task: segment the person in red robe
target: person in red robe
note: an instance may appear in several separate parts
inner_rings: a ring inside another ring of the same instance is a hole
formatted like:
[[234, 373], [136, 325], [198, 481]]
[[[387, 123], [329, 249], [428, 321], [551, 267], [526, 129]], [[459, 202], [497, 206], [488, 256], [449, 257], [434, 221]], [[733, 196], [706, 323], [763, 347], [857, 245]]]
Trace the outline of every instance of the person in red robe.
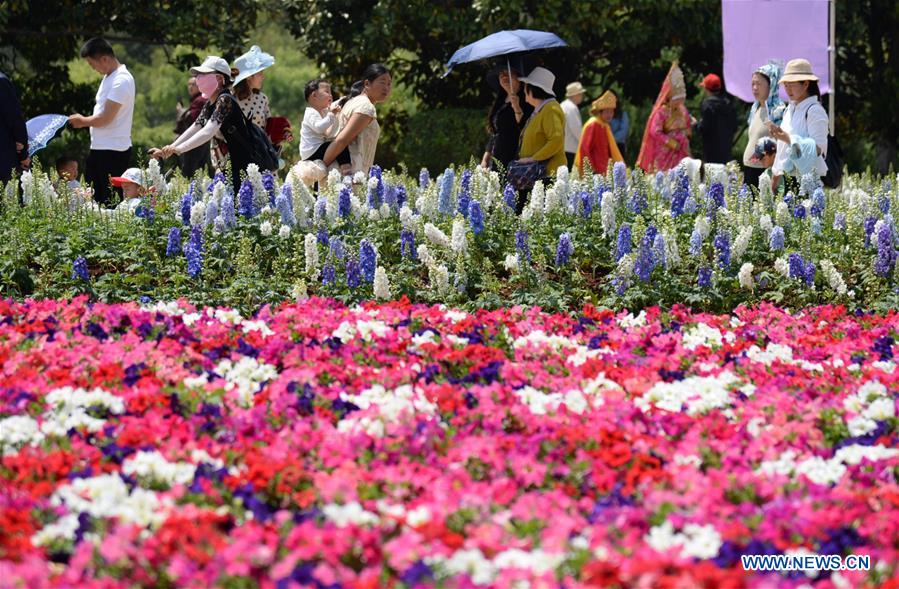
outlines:
[[623, 158], [616, 143], [609, 123], [614, 116], [617, 105], [617, 98], [612, 92], [607, 91], [592, 103], [590, 112], [592, 116], [584, 126], [575, 158], [575, 164], [583, 176], [584, 172], [584, 161], [589, 161], [590, 166], [594, 173], [605, 174], [610, 161], [617, 162], [622, 162]]

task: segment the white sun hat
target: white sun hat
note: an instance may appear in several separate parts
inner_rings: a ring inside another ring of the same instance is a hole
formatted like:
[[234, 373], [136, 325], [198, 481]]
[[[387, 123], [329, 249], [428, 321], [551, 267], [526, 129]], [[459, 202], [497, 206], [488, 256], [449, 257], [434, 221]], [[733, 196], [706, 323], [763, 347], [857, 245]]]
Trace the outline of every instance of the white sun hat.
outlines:
[[555, 81], [555, 75], [547, 69], [542, 67], [536, 67], [525, 77], [519, 78], [519, 81], [537, 87], [554, 96], [553, 86]]
[[234, 66], [239, 72], [234, 81], [235, 86], [249, 77], [275, 64], [275, 58], [270, 54], [263, 52], [259, 46], [253, 45], [249, 51], [234, 60]]

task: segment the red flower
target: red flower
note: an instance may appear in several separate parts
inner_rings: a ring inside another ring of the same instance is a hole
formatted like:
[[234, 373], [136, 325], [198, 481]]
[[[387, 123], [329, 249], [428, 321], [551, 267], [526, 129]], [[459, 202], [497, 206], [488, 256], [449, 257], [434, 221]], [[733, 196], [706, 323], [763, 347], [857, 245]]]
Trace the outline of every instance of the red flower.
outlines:
[[619, 573], [618, 567], [611, 562], [595, 560], [588, 563], [583, 567], [582, 578], [586, 585], [604, 588], [613, 587], [622, 583]]
[[19, 562], [23, 556], [34, 549], [31, 543], [31, 537], [37, 530], [29, 511], [21, 506], [0, 509], [0, 528], [3, 532], [0, 536], [0, 561], [7, 559]]

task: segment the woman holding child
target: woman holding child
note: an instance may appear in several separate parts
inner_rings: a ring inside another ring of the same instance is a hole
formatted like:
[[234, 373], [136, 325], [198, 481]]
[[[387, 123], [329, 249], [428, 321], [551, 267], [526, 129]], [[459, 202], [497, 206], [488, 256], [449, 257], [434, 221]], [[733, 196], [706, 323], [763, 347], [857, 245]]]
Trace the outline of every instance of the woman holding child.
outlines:
[[351, 159], [352, 171], [367, 174], [373, 163], [380, 131], [375, 105], [386, 101], [390, 95], [392, 87], [392, 79], [389, 71], [383, 64], [370, 64], [363, 73], [362, 79], [354, 83], [346, 100], [341, 106], [339, 116], [340, 130], [337, 136], [328, 146], [322, 159], [326, 166], [331, 164], [343, 150], [348, 148]]

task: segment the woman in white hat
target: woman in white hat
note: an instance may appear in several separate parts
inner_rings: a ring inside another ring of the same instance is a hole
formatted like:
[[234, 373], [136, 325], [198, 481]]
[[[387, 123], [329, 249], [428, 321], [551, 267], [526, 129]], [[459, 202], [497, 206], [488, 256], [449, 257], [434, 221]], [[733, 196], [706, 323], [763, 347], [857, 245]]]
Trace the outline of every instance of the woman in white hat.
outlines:
[[[556, 75], [542, 67], [536, 67], [525, 77], [519, 79], [524, 85], [525, 101], [535, 109], [522, 132], [518, 163], [523, 164], [538, 162], [544, 163], [547, 176], [555, 176], [559, 168], [567, 165], [564, 149], [565, 131], [565, 116], [560, 104], [555, 100], [553, 87]], [[526, 194], [519, 193], [518, 213], [524, 208]]]
[[264, 70], [274, 65], [275, 61], [273, 56], [262, 51], [258, 46], [254, 45], [249, 51], [236, 59], [234, 63], [234, 68], [237, 72], [234, 79], [233, 92], [246, 116], [262, 129], [266, 128], [267, 120], [272, 117], [269, 101], [266, 95], [262, 92], [262, 88], [265, 74]]
[[270, 106], [270, 101], [262, 89], [266, 69], [275, 64], [275, 58], [270, 54], [264, 52], [254, 44], [249, 51], [236, 59], [232, 71], [234, 78], [233, 92], [239, 103], [244, 114], [255, 124], [265, 131], [269, 136], [274, 146], [280, 150], [282, 143], [293, 141], [292, 131], [289, 121], [284, 117], [273, 117]]
[[[814, 74], [810, 62], [804, 59], [795, 59], [788, 62], [780, 81], [784, 87], [790, 101], [783, 118], [781, 127], [769, 121], [768, 126], [771, 136], [778, 141], [776, 157], [772, 168], [775, 191], [784, 173], [795, 179], [802, 178], [810, 183], [806, 188], [810, 190], [822, 185], [820, 177], [828, 173], [824, 157], [827, 151], [827, 140], [829, 124], [827, 113], [819, 101], [820, 91], [818, 85], [818, 77]], [[804, 151], [809, 151], [811, 155], [804, 158], [795, 156]]]
[[223, 58], [216, 56], [208, 56], [200, 66], [191, 69], [190, 73], [196, 77], [196, 83], [202, 95], [207, 101], [196, 121], [171, 144], [161, 149], [154, 148], [150, 149], [150, 157], [163, 159], [187, 152], [216, 138], [226, 143], [231, 163], [232, 184], [236, 193], [240, 185], [240, 175], [253, 160], [253, 156], [249, 153], [245, 134], [245, 121], [243, 113], [229, 89], [231, 85], [231, 70], [227, 62]]
[[562, 101], [560, 105], [566, 118], [565, 139], [565, 149], [568, 167], [573, 167], [581, 136], [583, 122], [579, 108], [585, 97], [586, 92], [582, 84], [578, 81], [570, 83], [566, 87], [566, 98]]

